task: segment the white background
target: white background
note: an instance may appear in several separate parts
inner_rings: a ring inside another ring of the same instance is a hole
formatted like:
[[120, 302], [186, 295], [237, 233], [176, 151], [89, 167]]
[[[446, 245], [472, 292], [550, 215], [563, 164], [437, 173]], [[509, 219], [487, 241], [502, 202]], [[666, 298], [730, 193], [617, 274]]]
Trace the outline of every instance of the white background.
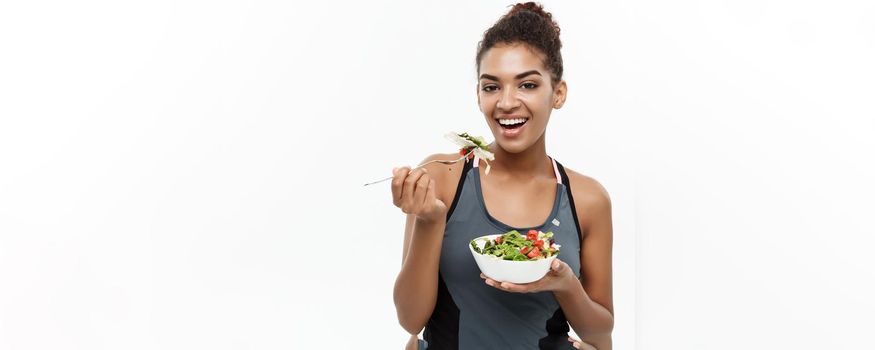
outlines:
[[[197, 2], [155, 1], [147, 3], [29, 1], [0, 4], [0, 349], [400, 349], [407, 338], [395, 319], [391, 293], [400, 262], [403, 215], [391, 205], [388, 183], [365, 188], [362, 183], [387, 176], [393, 166], [416, 163], [430, 153], [453, 151], [441, 135], [451, 129], [491, 137], [475, 102], [474, 54], [483, 31], [505, 12], [510, 2]], [[875, 118], [875, 4], [863, 1], [731, 1], [544, 2], [561, 26], [569, 100], [551, 119], [547, 152], [571, 168], [598, 179], [610, 192], [614, 206], [614, 255], [615, 349], [856, 349], [868, 347], [875, 304], [873, 241]]]

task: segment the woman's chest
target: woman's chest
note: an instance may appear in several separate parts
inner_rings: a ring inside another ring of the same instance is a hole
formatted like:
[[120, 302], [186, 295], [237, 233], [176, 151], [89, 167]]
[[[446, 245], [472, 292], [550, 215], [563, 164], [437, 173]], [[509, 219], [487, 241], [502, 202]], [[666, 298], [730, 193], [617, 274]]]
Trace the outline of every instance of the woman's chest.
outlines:
[[513, 227], [533, 227], [543, 224], [553, 208], [557, 189], [555, 182], [542, 182], [525, 185], [483, 182], [482, 187], [482, 195], [485, 206], [489, 214], [499, 221]]

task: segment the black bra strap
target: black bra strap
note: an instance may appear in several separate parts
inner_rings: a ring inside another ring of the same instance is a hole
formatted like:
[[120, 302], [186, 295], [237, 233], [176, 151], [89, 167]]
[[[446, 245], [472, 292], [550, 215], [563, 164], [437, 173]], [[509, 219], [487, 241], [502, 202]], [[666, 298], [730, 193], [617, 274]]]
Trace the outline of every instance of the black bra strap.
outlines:
[[560, 173], [562, 177], [562, 181], [566, 189], [567, 194], [572, 212], [575, 224], [577, 229], [580, 246], [582, 249], [582, 243], [581, 230], [576, 208], [572, 194], [571, 183], [565, 170], [562, 164], [557, 161], [556, 163], [558, 167]]
[[453, 201], [449, 209], [446, 217], [446, 221], [448, 222], [458, 202], [461, 195], [465, 180], [467, 176], [468, 171], [473, 168], [473, 162], [470, 160], [466, 160], [464, 164], [461, 173]]

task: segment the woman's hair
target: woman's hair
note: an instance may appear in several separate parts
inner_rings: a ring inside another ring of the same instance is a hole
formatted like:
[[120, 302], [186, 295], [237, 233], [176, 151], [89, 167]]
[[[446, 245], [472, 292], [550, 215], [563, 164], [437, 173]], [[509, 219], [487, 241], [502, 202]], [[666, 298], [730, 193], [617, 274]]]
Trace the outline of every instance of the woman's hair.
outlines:
[[557, 23], [552, 19], [552, 15], [544, 10], [542, 5], [534, 2], [516, 3], [507, 14], [503, 16], [490, 28], [484, 32], [483, 40], [479, 42], [476, 58], [476, 70], [479, 75], [481, 59], [488, 50], [497, 44], [504, 43], [508, 44], [523, 43], [541, 52], [545, 56], [544, 65], [550, 72], [553, 86], [561, 80], [563, 71], [563, 64], [560, 51], [561, 43], [559, 36], [560, 29]]

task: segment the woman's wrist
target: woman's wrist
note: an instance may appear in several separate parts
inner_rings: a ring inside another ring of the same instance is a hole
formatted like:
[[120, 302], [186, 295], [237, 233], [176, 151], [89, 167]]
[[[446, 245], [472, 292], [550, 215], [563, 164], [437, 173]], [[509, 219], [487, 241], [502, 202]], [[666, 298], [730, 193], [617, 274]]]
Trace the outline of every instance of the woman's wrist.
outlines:
[[558, 288], [553, 293], [558, 297], [566, 296], [574, 292], [580, 287], [579, 283], [580, 283], [576, 276], [572, 273], [570, 273], [565, 275], [560, 282]]
[[428, 215], [417, 215], [416, 218], [417, 223], [428, 225], [432, 225], [443, 222], [446, 217], [446, 212], [439, 212], [441, 211]]

